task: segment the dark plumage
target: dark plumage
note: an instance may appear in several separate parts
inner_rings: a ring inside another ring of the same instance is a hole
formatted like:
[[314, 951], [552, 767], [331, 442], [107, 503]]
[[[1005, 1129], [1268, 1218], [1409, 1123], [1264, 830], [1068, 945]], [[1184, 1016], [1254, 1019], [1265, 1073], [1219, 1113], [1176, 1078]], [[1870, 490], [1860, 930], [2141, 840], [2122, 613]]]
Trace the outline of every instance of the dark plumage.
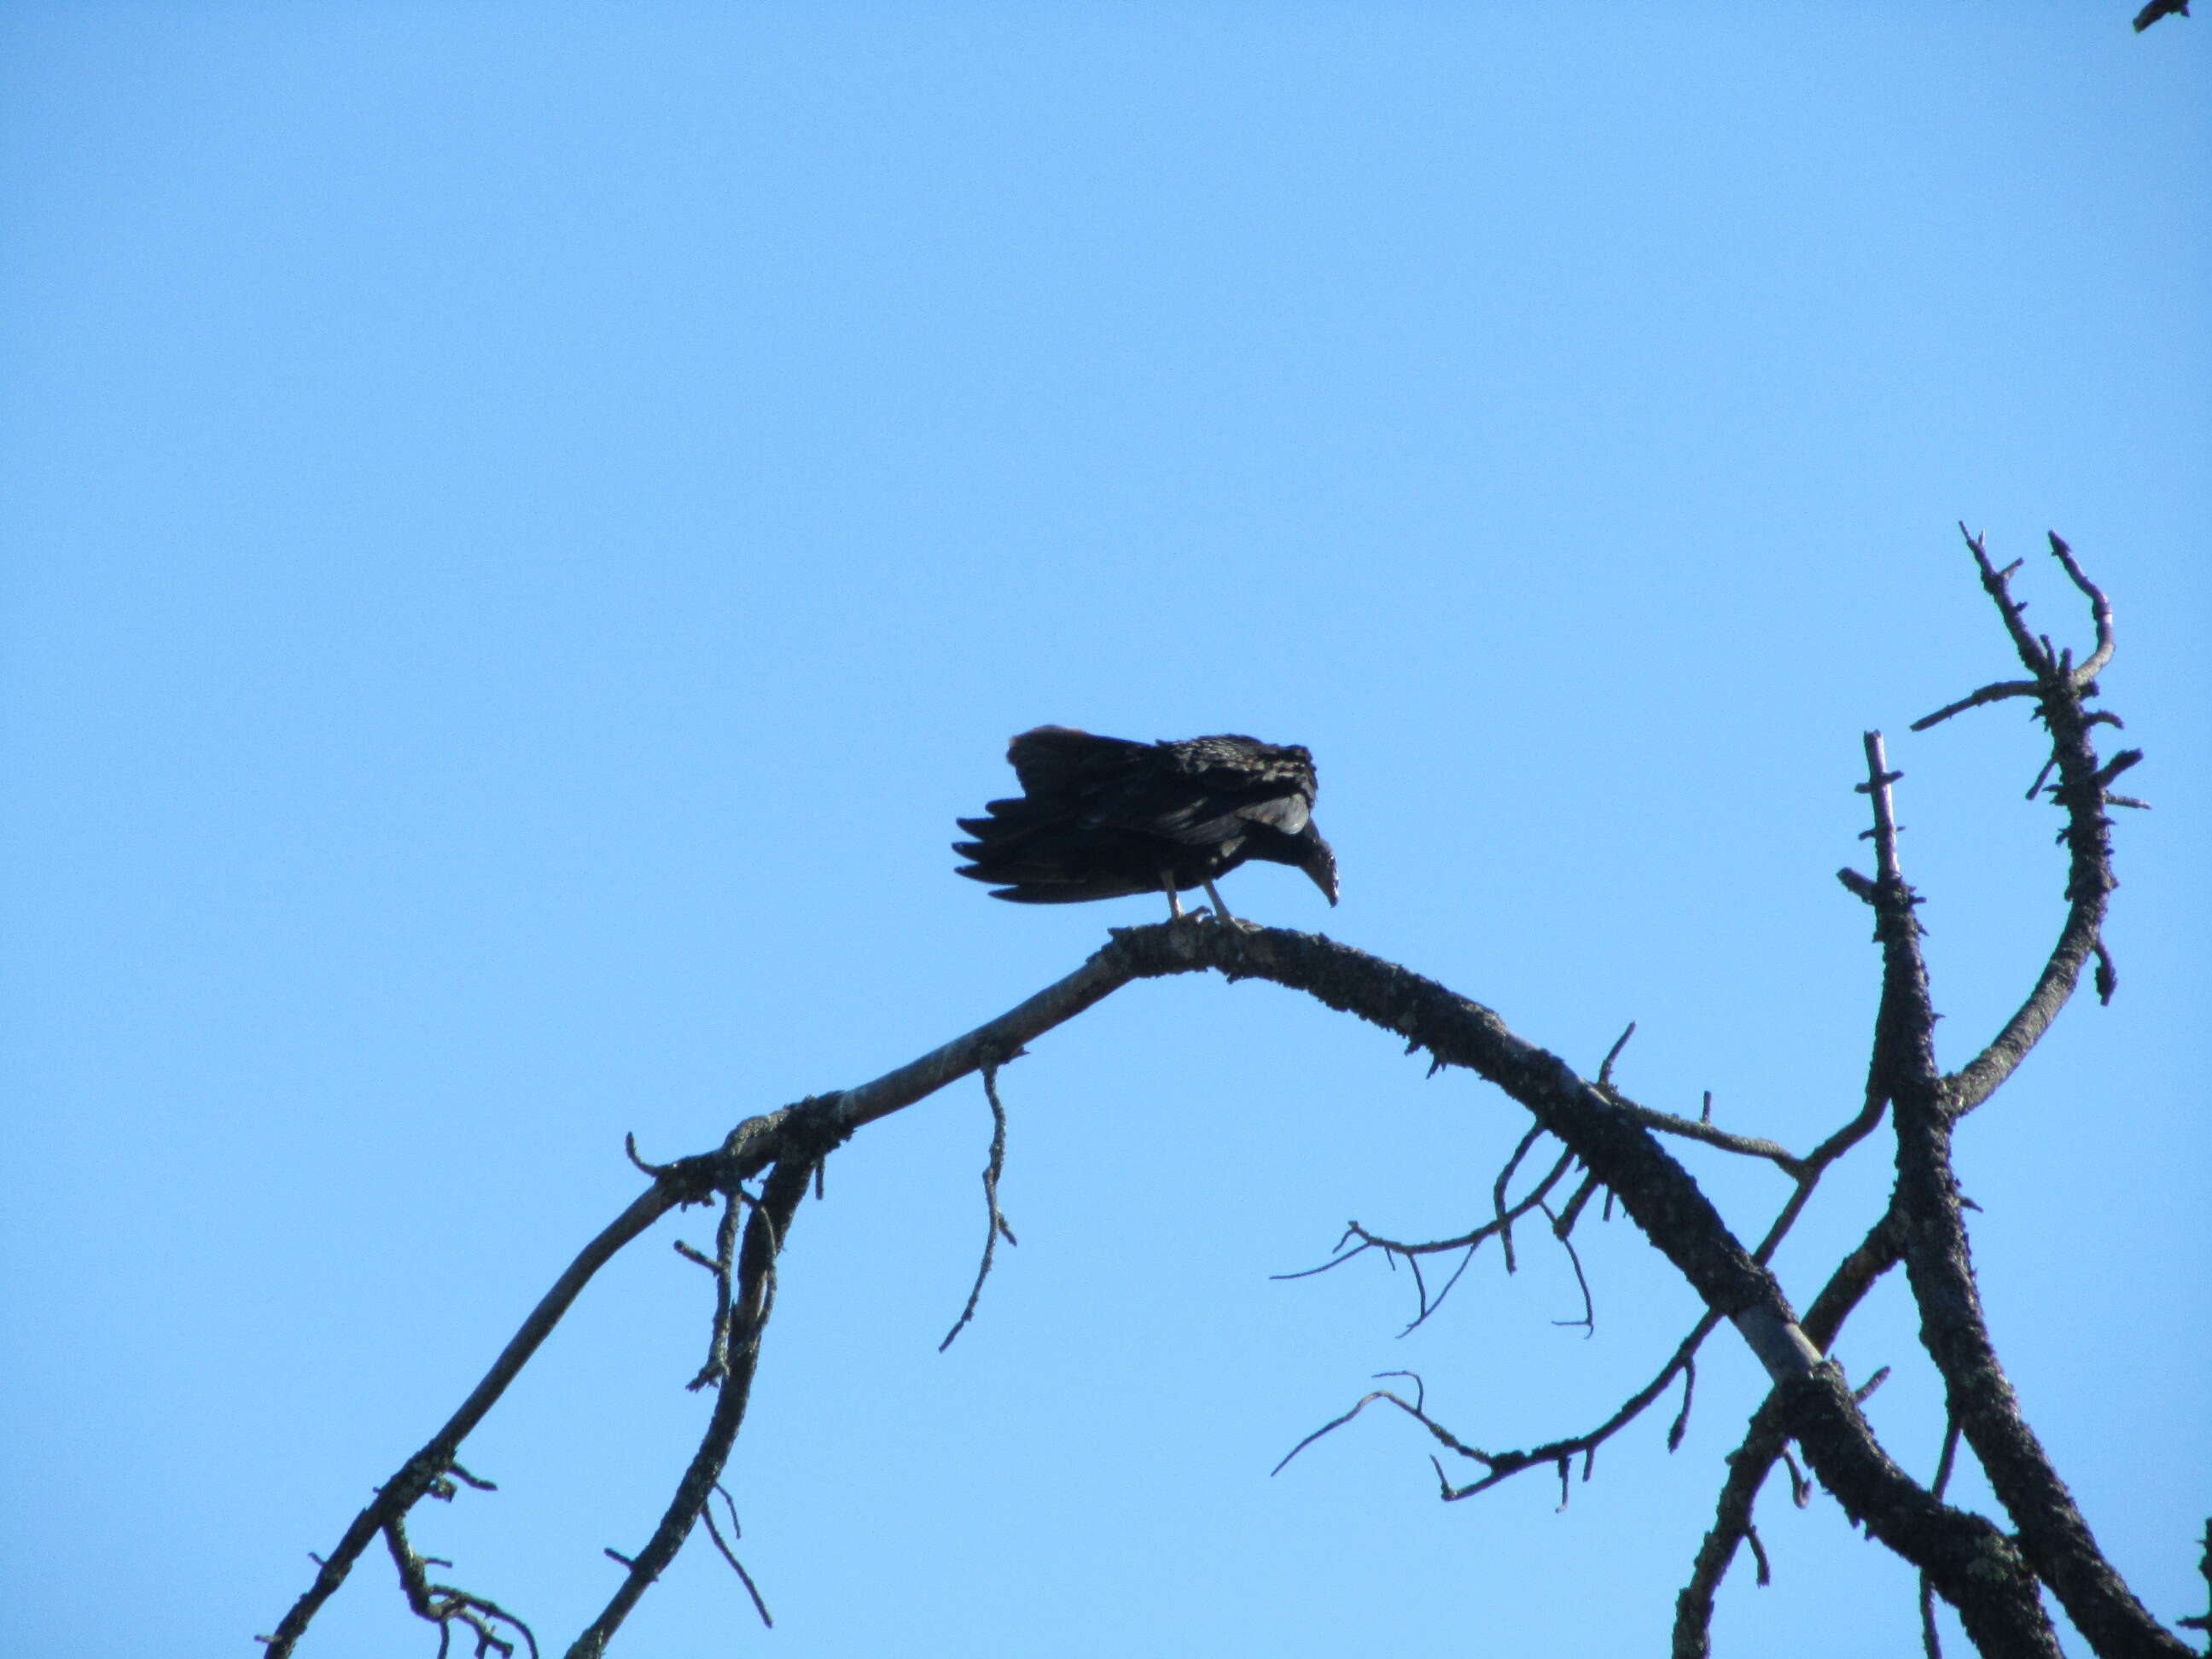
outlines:
[[999, 886], [992, 896], [1024, 904], [1074, 902], [1164, 890], [1174, 915], [1182, 915], [1178, 891], [1205, 886], [1218, 915], [1227, 915], [1212, 882], [1243, 862], [1256, 858], [1302, 868], [1334, 905], [1339, 888], [1333, 852], [1310, 819], [1317, 785], [1310, 753], [1302, 746], [1269, 744], [1237, 734], [1146, 744], [1047, 725], [1014, 737], [1007, 754], [1024, 792], [1020, 798], [988, 802], [987, 816], [957, 820], [974, 840], [953, 844], [969, 860], [957, 873]]

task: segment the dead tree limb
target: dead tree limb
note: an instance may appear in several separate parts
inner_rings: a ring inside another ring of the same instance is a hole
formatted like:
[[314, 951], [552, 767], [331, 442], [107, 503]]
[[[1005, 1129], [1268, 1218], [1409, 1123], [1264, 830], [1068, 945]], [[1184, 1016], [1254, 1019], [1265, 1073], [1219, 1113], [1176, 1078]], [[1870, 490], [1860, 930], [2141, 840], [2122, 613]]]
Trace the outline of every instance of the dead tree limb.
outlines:
[[1495, 1012], [1409, 970], [1319, 936], [1197, 919], [1114, 932], [1110, 943], [1068, 977], [983, 1027], [870, 1084], [744, 1121], [718, 1150], [659, 1167], [652, 1185], [569, 1267], [456, 1417], [378, 1494], [270, 1640], [272, 1654], [285, 1655], [386, 1519], [410, 1509], [602, 1264], [661, 1216], [684, 1202], [702, 1202], [773, 1164], [807, 1169], [859, 1126], [895, 1111], [1045, 1031], [1130, 981], [1202, 971], [1272, 981], [1364, 1019], [1498, 1085], [1577, 1155], [1720, 1318], [1730, 1322], [1784, 1394], [1789, 1421], [1826, 1485], [1875, 1535], [1923, 1570], [1991, 1653], [2055, 1653], [2031, 1583], [2009, 1542], [1986, 1522], [1937, 1504], [1881, 1449], [1844, 1382], [1805, 1336], [1773, 1276], [1736, 1240], [1692, 1178], [1643, 1127], [1555, 1055], [1514, 1034]]
[[[1765, 1558], [1749, 1513], [1760, 1483], [1792, 1441], [1844, 1510], [1954, 1606], [1978, 1649], [1996, 1659], [2054, 1659], [2059, 1649], [2039, 1596], [2045, 1583], [2100, 1656], [2173, 1655], [2187, 1651], [2142, 1607], [2102, 1555], [2004, 1381], [1978, 1301], [1950, 1155], [1954, 1125], [2017, 1068], [2094, 959], [2101, 995], [2114, 983], [2100, 929], [2112, 878], [2107, 805], [2112, 781], [2141, 757], [2132, 750], [2100, 763], [2090, 738], [2114, 717], [2084, 707], [2112, 653], [2112, 607], [2054, 535], [2051, 551], [2089, 602], [2098, 642], [2082, 663], [2033, 635], [1978, 538], [1968, 545], [2031, 678], [1986, 687], [1921, 724], [1995, 702], [2031, 697], [2052, 738], [2051, 796], [2066, 812], [2069, 913], [2057, 942], [2021, 1008], [1969, 1066], [1948, 1077], [1935, 1064], [1932, 1012], [1911, 890], [1901, 876], [1887, 762], [1877, 733], [1866, 742], [1878, 873], [1842, 878], [1875, 910], [1884, 973], [1865, 1097], [1855, 1116], [1802, 1157], [1768, 1142], [1637, 1106], [1612, 1085], [1618, 1043], [1595, 1082], [1510, 1030], [1494, 1012], [1419, 975], [1332, 940], [1212, 915], [1121, 931], [1075, 972], [979, 1029], [872, 1081], [744, 1120], [714, 1151], [643, 1169], [651, 1184], [571, 1262], [448, 1422], [377, 1492], [268, 1642], [281, 1659], [380, 1534], [392, 1548], [411, 1603], [449, 1632], [457, 1621], [496, 1651], [522, 1624], [489, 1600], [430, 1583], [404, 1533], [415, 1505], [475, 1483], [455, 1462], [461, 1447], [603, 1265], [674, 1208], [722, 1199], [726, 1222], [713, 1261], [719, 1285], [709, 1364], [698, 1379], [719, 1389], [708, 1426], [659, 1525], [636, 1556], [608, 1606], [568, 1650], [572, 1659], [599, 1659], [614, 1632], [698, 1525], [741, 1425], [775, 1290], [775, 1261], [822, 1161], [857, 1129], [1003, 1059], [1133, 980], [1203, 972], [1273, 981], [1391, 1032], [1442, 1066], [1473, 1071], [1529, 1113], [1534, 1124], [1492, 1189], [1492, 1218], [1461, 1239], [1413, 1247], [1354, 1229], [1362, 1243], [1414, 1261], [1431, 1248], [1468, 1249], [1536, 1205], [1563, 1243], [1589, 1196], [1601, 1187], [1698, 1292], [1706, 1311], [1661, 1373], [1598, 1431], [1517, 1452], [1486, 1455], [1459, 1439], [1425, 1409], [1385, 1390], [1359, 1402], [1385, 1400], [1418, 1419], [1446, 1449], [1486, 1464], [1485, 1478], [1443, 1495], [1463, 1498], [1521, 1468], [1583, 1459], [1682, 1375], [1686, 1416], [1691, 1367], [1706, 1335], [1729, 1322], [1765, 1370], [1771, 1389], [1738, 1454], [1676, 1618], [1677, 1656], [1704, 1652], [1714, 1589], [1739, 1544]], [[1923, 1340], [1945, 1383], [1948, 1409], [2019, 1532], [2014, 1537], [1911, 1479], [1876, 1441], [1850, 1386], [1823, 1352], [1869, 1285], [1901, 1260], [1922, 1314]], [[1887, 1110], [1896, 1127], [1898, 1183], [1887, 1214], [1835, 1272], [1802, 1324], [1768, 1264], [1826, 1167], [1873, 1132]], [[1761, 1243], [1747, 1249], [1656, 1135], [1665, 1133], [1775, 1163], [1794, 1189]], [[1527, 1200], [1509, 1203], [1506, 1184], [1540, 1133], [1565, 1150]], [[1577, 1164], [1585, 1173], [1563, 1213], [1553, 1216], [1545, 1195]], [[997, 1143], [986, 1190], [995, 1240]], [[729, 1235], [741, 1206], [747, 1218], [733, 1261]]]
[[629, 1560], [628, 1573], [605, 1609], [568, 1649], [568, 1659], [599, 1659], [611, 1637], [645, 1592], [672, 1561], [706, 1509], [743, 1422], [757, 1365], [762, 1336], [774, 1304], [776, 1260], [788, 1237], [791, 1224], [827, 1146], [781, 1158], [769, 1172], [760, 1199], [752, 1206], [739, 1255], [738, 1286], [731, 1317], [727, 1360], [708, 1428], [659, 1525], [643, 1550]]
[[1921, 1314], [1922, 1340], [1943, 1378], [1949, 1408], [2017, 1528], [2023, 1553], [2100, 1656], [2155, 1656], [2177, 1659], [2187, 1648], [2143, 1607], [2112, 1567], [2026, 1419], [1999, 1360], [1979, 1299], [1952, 1161], [1952, 1136], [1962, 1104], [1936, 1062], [1934, 1013], [1914, 908], [1919, 901], [1900, 875], [1890, 792], [1899, 775], [1887, 771], [1881, 734], [1869, 732], [1866, 739], [1879, 870], [1873, 902], [1884, 961], [1884, 981], [1875, 1047], [1897, 1126], [1898, 1197], [1905, 1216], [1905, 1266]]

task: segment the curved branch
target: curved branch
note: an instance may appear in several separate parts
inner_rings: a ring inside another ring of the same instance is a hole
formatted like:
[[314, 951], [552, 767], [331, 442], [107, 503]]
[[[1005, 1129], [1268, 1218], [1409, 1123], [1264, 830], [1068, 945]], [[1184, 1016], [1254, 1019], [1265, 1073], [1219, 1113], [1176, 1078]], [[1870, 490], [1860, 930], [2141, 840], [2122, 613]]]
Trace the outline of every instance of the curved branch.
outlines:
[[[2112, 869], [2111, 821], [2104, 812], [2112, 781], [2141, 756], [2128, 750], [2109, 765], [2100, 763], [2092, 738], [2093, 727], [2114, 717], [2088, 712], [2083, 700], [2095, 692], [2095, 676], [2111, 662], [2117, 642], [2109, 599], [2083, 572], [2068, 544], [2053, 532], [2050, 548], [2075, 586], [2090, 599], [2096, 643], [2088, 659], [2075, 668], [2029, 633], [2009, 590], [2010, 570], [1994, 568], [1981, 538], [1966, 535], [1984, 589], [1996, 606], [2018, 655], [2033, 675], [2038, 714], [2051, 734], [2051, 755], [2046, 772], [2055, 767], [2061, 781], [2049, 792], [2067, 814], [2063, 838], [2069, 848], [2068, 915], [2046, 962], [2023, 1003], [1984, 1050], [1951, 1079], [1948, 1110], [1960, 1115], [1984, 1102], [2021, 1064], [2074, 994], [2083, 969], [2093, 957], [2105, 960], [2100, 938], [2110, 892], [2118, 884]], [[2100, 988], [2108, 1000], [2112, 979], [2106, 968]]]
[[1912, 722], [1909, 729], [1917, 732], [1929, 729], [1958, 714], [1993, 702], [2036, 696], [2039, 689], [2033, 682], [1998, 682], [1984, 686], [1929, 714]]
[[2096, 641], [2092, 655], [2072, 671], [2071, 682], [2076, 691], [2087, 689], [2112, 657], [2116, 642], [2112, 607], [2107, 595], [2087, 577], [2073, 555], [2069, 545], [2054, 532], [2046, 532], [2051, 550], [2075, 586], [2091, 601], [2092, 617]]

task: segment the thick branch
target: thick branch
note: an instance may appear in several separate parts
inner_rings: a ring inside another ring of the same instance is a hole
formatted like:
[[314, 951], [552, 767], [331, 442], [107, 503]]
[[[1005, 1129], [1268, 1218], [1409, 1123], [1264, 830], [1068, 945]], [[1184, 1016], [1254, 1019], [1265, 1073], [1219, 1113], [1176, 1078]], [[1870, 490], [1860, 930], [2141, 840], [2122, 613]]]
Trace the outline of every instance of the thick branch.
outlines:
[[[1673, 1659], [1707, 1659], [1715, 1595], [1740, 1544], [1753, 1535], [1751, 1508], [1786, 1442], [1780, 1393], [1776, 1391], [1759, 1407], [1740, 1449], [1728, 1456], [1729, 1471], [1719, 1497], [1715, 1522], [1700, 1546], [1690, 1579], [1678, 1596], [1672, 1643]], [[1803, 1317], [1808, 1337], [1826, 1351], [1844, 1322], [1876, 1281], [1901, 1259], [1904, 1232], [1901, 1212], [1893, 1200], [1864, 1240], [1841, 1262]]]
[[1890, 784], [1879, 733], [1868, 733], [1867, 750], [1881, 878], [1875, 883], [1876, 935], [1883, 951], [1883, 991], [1875, 1043], [1876, 1065], [1885, 1072], [1898, 1137], [1898, 1200], [1905, 1218], [1905, 1265], [1920, 1311], [1922, 1340], [1944, 1380], [1949, 1415], [1961, 1428], [2020, 1534], [2021, 1550], [2100, 1656], [2159, 1656], [2176, 1659], [2188, 1650], [2142, 1606], [2108, 1562], [2024, 1416], [1999, 1361], [1979, 1299], [1953, 1168], [1951, 1140], [1956, 1115], [1950, 1086], [1935, 1061], [1933, 1007], [1913, 910], [1917, 900], [1899, 873]]
[[1729, 1472], [1721, 1491], [1715, 1522], [1700, 1545], [1689, 1581], [1679, 1594], [1671, 1644], [1672, 1659], [1706, 1659], [1711, 1651], [1710, 1629], [1716, 1594], [1740, 1544], [1753, 1534], [1753, 1504], [1786, 1443], [1781, 1399], [1778, 1392], [1771, 1393], [1754, 1414], [1742, 1444], [1727, 1458]]

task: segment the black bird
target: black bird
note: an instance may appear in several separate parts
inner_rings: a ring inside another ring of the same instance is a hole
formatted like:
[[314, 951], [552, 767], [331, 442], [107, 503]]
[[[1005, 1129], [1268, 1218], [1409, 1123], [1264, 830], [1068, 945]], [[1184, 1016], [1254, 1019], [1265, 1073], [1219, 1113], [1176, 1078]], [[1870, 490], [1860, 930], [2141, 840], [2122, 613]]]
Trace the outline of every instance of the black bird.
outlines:
[[1228, 917], [1213, 881], [1249, 858], [1302, 868], [1334, 905], [1339, 891], [1334, 856], [1310, 817], [1318, 785], [1310, 751], [1302, 746], [1268, 744], [1241, 734], [1145, 744], [1045, 725], [1012, 738], [1007, 757], [1024, 789], [1021, 798], [988, 802], [986, 817], [957, 820], [975, 840], [954, 843], [953, 850], [972, 861], [957, 873], [998, 886], [992, 896], [1024, 904], [1076, 902], [1164, 890], [1175, 918], [1183, 915], [1177, 892], [1203, 885], [1218, 917]]

